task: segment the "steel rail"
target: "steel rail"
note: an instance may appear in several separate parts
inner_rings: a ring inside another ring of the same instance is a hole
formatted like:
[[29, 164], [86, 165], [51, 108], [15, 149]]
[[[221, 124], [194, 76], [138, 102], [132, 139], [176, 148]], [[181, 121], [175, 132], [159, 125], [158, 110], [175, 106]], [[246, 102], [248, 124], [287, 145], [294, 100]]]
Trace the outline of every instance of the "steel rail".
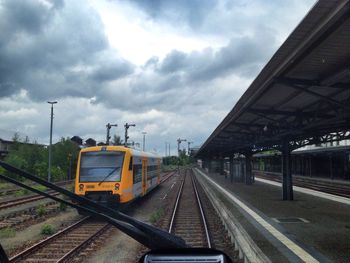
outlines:
[[198, 193], [196, 184], [193, 174], [191, 177], [193, 187], [196, 195], [196, 199], [199, 207], [200, 209], [201, 216], [205, 231], [207, 241], [208, 245], [208, 248], [211, 248], [211, 242], [206, 220], [203, 208], [202, 207], [201, 201]]
[[177, 211], [178, 206], [181, 194], [182, 194], [183, 187], [185, 180], [186, 176], [186, 172], [185, 175], [180, 187], [178, 193], [175, 204], [172, 215], [169, 228], [168, 231], [170, 234], [172, 231], [173, 225], [175, 220], [175, 216]]
[[172, 172], [167, 173], [164, 175], [162, 177], [160, 181], [160, 184], [165, 182], [166, 181], [174, 175], [177, 173], [174, 171], [170, 171]]
[[83, 218], [77, 222], [63, 229], [51, 236], [43, 240], [24, 250], [18, 254], [13, 256], [14, 257], [10, 258], [10, 262], [15, 262], [27, 256], [32, 253], [41, 248], [46, 244], [51, 241], [63, 235], [81, 225], [87, 221], [90, 217], [91, 216], [88, 216]]
[[[47, 198], [40, 195], [33, 195], [31, 196], [20, 198], [15, 199], [2, 202], [0, 202], [0, 210], [15, 206], [31, 202]], [[52, 194], [50, 195], [56, 196], [60, 194], [54, 191], [48, 191], [47, 193]]]
[[89, 243], [90, 241], [96, 237], [101, 234], [111, 226], [110, 224], [106, 223], [106, 225], [102, 227], [102, 228], [92, 235], [85, 240], [83, 241], [68, 252], [57, 261], [57, 263], [65, 262], [70, 258], [77, 252], [85, 245]]

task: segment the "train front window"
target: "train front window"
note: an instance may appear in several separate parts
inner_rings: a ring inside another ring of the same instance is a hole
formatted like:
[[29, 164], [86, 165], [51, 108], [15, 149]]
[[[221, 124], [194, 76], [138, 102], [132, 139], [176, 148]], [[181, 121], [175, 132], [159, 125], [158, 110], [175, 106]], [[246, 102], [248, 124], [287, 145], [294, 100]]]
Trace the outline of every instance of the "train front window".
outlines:
[[121, 174], [125, 152], [86, 152], [81, 154], [80, 169], [80, 182], [102, 182], [100, 181], [109, 182], [121, 181]]

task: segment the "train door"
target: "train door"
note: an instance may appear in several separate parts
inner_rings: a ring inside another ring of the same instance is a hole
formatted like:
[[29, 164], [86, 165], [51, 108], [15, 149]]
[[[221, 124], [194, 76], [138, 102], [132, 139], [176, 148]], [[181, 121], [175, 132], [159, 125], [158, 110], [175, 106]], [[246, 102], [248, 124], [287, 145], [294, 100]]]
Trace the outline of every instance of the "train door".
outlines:
[[142, 192], [144, 196], [146, 194], [147, 186], [147, 159], [143, 159], [142, 162]]

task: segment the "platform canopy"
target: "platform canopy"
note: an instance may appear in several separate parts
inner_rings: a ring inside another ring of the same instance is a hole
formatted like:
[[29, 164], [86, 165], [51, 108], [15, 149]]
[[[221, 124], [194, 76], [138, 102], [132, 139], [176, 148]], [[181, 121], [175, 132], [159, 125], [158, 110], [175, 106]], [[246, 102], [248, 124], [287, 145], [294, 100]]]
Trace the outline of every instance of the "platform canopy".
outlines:
[[198, 151], [197, 157], [226, 156], [237, 152], [256, 151], [264, 149], [277, 148], [286, 140], [295, 148], [308, 144], [316, 144], [326, 140], [343, 139], [349, 136], [350, 124], [350, 0], [323, 0], [316, 3], [306, 16], [277, 51], [239, 100], [234, 107], [214, 131]]

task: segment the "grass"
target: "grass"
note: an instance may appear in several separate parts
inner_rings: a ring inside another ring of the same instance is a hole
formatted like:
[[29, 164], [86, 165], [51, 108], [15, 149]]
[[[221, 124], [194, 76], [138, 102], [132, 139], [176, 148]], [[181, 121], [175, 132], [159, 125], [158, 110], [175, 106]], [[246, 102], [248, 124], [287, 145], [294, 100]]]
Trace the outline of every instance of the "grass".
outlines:
[[159, 208], [153, 212], [150, 217], [150, 222], [153, 224], [157, 223], [160, 219], [163, 216], [164, 212], [162, 208]]
[[0, 238], [10, 238], [15, 236], [16, 234], [16, 233], [15, 229], [14, 229], [10, 227], [7, 227], [0, 230]]
[[44, 235], [53, 235], [55, 232], [55, 230], [53, 226], [49, 224], [44, 224], [41, 229], [41, 234]]
[[66, 211], [67, 207], [68, 206], [64, 203], [60, 203], [59, 209], [61, 210], [59, 211]]
[[2, 182], [0, 183], [0, 187], [1, 191], [3, 189], [9, 189], [13, 188], [14, 185], [11, 183]]
[[35, 189], [41, 191], [46, 191], [47, 189], [48, 188], [42, 185], [36, 185], [32, 187]]
[[45, 214], [46, 214], [46, 209], [43, 205], [39, 205], [36, 209], [36, 211], [37, 215], [42, 216]]
[[28, 189], [21, 189], [17, 191], [16, 191], [14, 195], [17, 197], [28, 195], [30, 192]]

